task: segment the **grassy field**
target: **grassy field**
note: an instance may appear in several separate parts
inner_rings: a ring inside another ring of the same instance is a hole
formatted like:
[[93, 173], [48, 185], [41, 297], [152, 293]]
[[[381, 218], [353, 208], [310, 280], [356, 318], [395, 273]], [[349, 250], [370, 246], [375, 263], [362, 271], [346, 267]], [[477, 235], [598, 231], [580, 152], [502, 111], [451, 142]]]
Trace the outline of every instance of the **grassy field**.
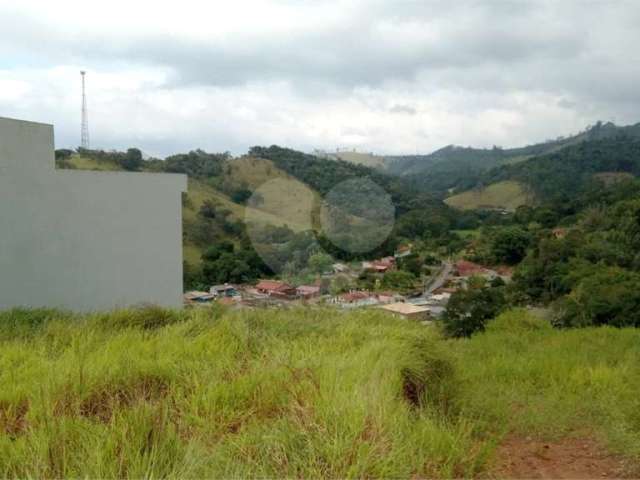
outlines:
[[442, 340], [437, 330], [371, 311], [344, 313], [333, 310], [245, 311], [203, 310], [176, 312], [151, 308], [78, 316], [52, 311], [13, 311], [0, 314], [0, 477], [199, 477], [323, 477], [464, 477], [490, 475], [498, 446], [507, 434], [555, 439], [573, 435], [588, 435], [624, 459], [640, 456], [640, 331], [608, 328], [558, 331], [523, 312], [510, 312], [491, 323], [488, 331], [469, 340]]
[[514, 211], [518, 206], [532, 203], [531, 195], [526, 192], [524, 188], [520, 183], [513, 181], [502, 181], [478, 190], [471, 190], [454, 195], [446, 199], [445, 203], [455, 208], [463, 210], [503, 208], [510, 211]]

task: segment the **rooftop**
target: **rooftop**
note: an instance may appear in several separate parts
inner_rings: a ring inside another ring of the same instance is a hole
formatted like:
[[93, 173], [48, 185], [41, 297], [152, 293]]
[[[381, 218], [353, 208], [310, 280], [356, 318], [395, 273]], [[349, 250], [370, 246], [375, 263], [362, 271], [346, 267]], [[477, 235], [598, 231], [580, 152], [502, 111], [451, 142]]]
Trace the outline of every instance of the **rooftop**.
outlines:
[[398, 302], [382, 306], [379, 308], [395, 313], [406, 315], [425, 313], [429, 312], [431, 310], [429, 308], [411, 304], [407, 303]]

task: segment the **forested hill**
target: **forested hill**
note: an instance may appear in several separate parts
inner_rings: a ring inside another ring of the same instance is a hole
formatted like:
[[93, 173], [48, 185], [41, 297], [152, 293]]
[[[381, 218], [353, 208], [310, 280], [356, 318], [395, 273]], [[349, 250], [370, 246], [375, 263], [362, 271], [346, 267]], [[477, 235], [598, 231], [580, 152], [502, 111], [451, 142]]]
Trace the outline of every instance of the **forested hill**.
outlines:
[[344, 181], [367, 178], [381, 187], [390, 195], [399, 214], [418, 208], [423, 208], [428, 205], [444, 209], [448, 208], [433, 195], [416, 187], [406, 178], [390, 175], [371, 167], [342, 160], [322, 158], [279, 146], [254, 147], [249, 150], [249, 156], [270, 160], [280, 169], [310, 186], [322, 194], [325, 195]]
[[536, 157], [517, 164], [501, 166], [491, 170], [481, 176], [481, 182], [486, 185], [506, 180], [514, 180], [526, 185], [539, 201], [564, 201], [583, 191], [594, 181], [612, 179], [617, 175], [629, 174], [635, 176], [640, 175], [640, 138], [624, 135], [618, 137], [587, 141], [564, 148], [556, 152]]
[[419, 189], [436, 193], [443, 193], [450, 189], [461, 191], [474, 187], [481, 178], [483, 173], [499, 166], [516, 164], [539, 156], [549, 154], [586, 141], [602, 140], [622, 136], [640, 138], [640, 124], [622, 127], [609, 123], [598, 122], [594, 126], [588, 127], [579, 134], [517, 148], [505, 149], [500, 148], [482, 149], [450, 145], [428, 155], [387, 157], [388, 172], [406, 177]]

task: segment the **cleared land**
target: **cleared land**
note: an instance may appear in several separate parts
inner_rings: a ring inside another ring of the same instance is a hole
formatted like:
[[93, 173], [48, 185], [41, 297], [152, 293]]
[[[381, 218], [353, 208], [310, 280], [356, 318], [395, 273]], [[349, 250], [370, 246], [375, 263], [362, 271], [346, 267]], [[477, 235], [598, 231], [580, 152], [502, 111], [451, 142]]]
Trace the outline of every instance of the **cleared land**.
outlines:
[[445, 203], [455, 208], [463, 210], [482, 209], [505, 209], [509, 211], [514, 211], [517, 207], [522, 205], [531, 204], [533, 200], [532, 196], [526, 192], [525, 188], [521, 183], [514, 181], [502, 181], [488, 186], [481, 189], [476, 189], [457, 194], [445, 199]]
[[[575, 470], [586, 477], [633, 475], [640, 449], [640, 331], [606, 328], [560, 331], [522, 311], [509, 312], [490, 323], [487, 332], [466, 340], [444, 340], [432, 329], [376, 311], [338, 313], [333, 310], [249, 311], [202, 310], [171, 312], [150, 308], [80, 316], [51, 311], [15, 311], [0, 314], [0, 475], [5, 478], [54, 477], [322, 478], [371, 477], [375, 478], [510, 476], [532, 473], [520, 468], [521, 454], [535, 456], [544, 445], [561, 446], [582, 459], [597, 445], [599, 456]], [[519, 455], [504, 466], [509, 454]]]

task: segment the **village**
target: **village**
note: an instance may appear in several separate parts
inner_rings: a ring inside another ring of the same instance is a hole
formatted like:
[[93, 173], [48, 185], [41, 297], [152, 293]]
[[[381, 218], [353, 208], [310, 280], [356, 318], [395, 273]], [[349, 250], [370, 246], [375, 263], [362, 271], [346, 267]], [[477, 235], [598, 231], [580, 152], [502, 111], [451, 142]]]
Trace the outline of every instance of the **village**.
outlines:
[[[391, 256], [369, 261], [355, 262], [351, 264], [334, 263], [331, 270], [322, 274], [313, 283], [296, 285], [283, 280], [263, 279], [254, 284], [224, 284], [211, 286], [208, 291], [189, 291], [184, 294], [184, 304], [195, 308], [218, 303], [235, 309], [250, 308], [283, 308], [299, 306], [326, 306], [344, 310], [380, 308], [392, 315], [429, 324], [443, 315], [452, 294], [461, 289], [466, 289], [470, 277], [479, 277], [489, 281], [499, 278], [506, 282], [511, 280], [511, 270], [502, 268], [491, 269], [466, 260], [443, 260], [436, 266], [431, 274], [422, 280], [420, 287], [401, 293], [393, 289], [381, 289], [349, 288], [364, 274], [379, 277], [398, 268], [398, 259], [410, 254], [411, 250], [403, 250]], [[331, 287], [336, 281], [342, 279], [345, 286], [341, 292]]]

